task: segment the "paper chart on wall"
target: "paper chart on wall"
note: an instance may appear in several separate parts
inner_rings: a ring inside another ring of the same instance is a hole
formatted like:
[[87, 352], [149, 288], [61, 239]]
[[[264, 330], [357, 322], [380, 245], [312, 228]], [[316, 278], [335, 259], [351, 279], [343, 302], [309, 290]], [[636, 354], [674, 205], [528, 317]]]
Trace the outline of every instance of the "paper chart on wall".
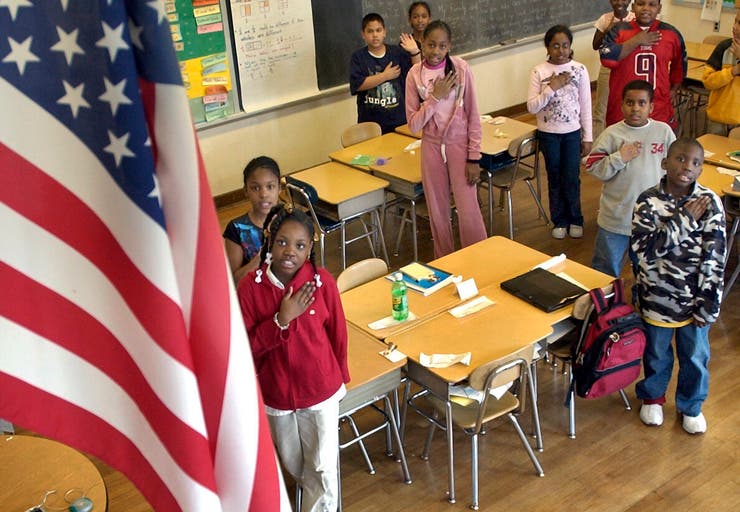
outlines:
[[319, 92], [316, 75], [313, 24], [311, 3], [300, 0], [231, 0], [231, 8], [235, 51], [237, 59], [242, 101], [244, 110], [250, 112], [303, 98]]

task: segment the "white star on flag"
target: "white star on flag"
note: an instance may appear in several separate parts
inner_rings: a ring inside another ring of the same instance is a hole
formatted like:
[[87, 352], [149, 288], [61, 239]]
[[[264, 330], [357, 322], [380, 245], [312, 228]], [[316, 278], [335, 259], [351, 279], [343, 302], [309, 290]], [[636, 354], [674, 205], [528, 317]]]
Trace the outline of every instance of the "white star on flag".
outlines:
[[144, 46], [141, 39], [141, 35], [143, 31], [143, 27], [137, 26], [130, 17], [128, 21], [129, 31], [132, 43], [140, 50], [144, 51]]
[[104, 148], [105, 151], [113, 155], [117, 166], [120, 166], [121, 161], [124, 156], [129, 157], [135, 157], [134, 153], [128, 149], [127, 145], [130, 133], [127, 133], [120, 137], [116, 137], [114, 133], [108, 130], [109, 141], [110, 141], [109, 145]]
[[158, 19], [158, 23], [161, 23], [166, 20], [166, 14], [163, 0], [150, 0], [147, 6], [153, 9], [157, 12]]
[[22, 7], [32, 7], [31, 1], [25, 0], [0, 0], [0, 7], [6, 7], [10, 10], [11, 19], [15, 21], [16, 16], [19, 8]]
[[23, 75], [25, 68], [27, 62], [38, 62], [41, 60], [29, 50], [32, 42], [32, 37], [30, 36], [20, 43], [11, 38], [7, 38], [12, 51], [7, 56], [3, 58], [2, 62], [13, 62], [17, 65], [20, 75]]
[[129, 47], [123, 39], [123, 32], [124, 24], [122, 23], [114, 29], [109, 26], [106, 22], [102, 22], [102, 26], [105, 36], [96, 42], [96, 46], [107, 49], [110, 56], [111, 62], [115, 62], [118, 50], [127, 50]]
[[59, 36], [59, 42], [52, 46], [50, 50], [63, 52], [65, 56], [68, 65], [71, 65], [74, 54], [84, 55], [84, 51], [82, 49], [77, 43], [77, 37], [80, 29], [75, 29], [67, 34], [62, 28], [57, 27], [57, 32]]
[[65, 81], [62, 82], [65, 90], [65, 95], [56, 102], [60, 104], [65, 104], [69, 106], [72, 112], [73, 117], [76, 118], [78, 112], [80, 107], [90, 108], [89, 103], [83, 98], [84, 83], [81, 83], [75, 88]]
[[112, 113], [115, 116], [117, 112], [119, 105], [124, 104], [132, 104], [131, 100], [125, 95], [124, 90], [126, 83], [126, 79], [121, 80], [118, 84], [114, 84], [104, 77], [104, 83], [106, 91], [98, 98], [102, 101], [108, 102], [110, 105]]

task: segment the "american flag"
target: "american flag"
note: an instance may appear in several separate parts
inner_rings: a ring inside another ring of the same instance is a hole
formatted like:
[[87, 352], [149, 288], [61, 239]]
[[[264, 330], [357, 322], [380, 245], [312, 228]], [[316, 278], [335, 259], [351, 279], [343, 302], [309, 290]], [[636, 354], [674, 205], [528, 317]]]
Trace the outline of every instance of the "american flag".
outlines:
[[136, 1], [0, 0], [0, 313], [0, 417], [93, 454], [128, 475], [157, 511], [262, 511], [288, 508], [257, 386], [246, 335], [227, 268], [212, 201], [189, 112], [162, 0]]

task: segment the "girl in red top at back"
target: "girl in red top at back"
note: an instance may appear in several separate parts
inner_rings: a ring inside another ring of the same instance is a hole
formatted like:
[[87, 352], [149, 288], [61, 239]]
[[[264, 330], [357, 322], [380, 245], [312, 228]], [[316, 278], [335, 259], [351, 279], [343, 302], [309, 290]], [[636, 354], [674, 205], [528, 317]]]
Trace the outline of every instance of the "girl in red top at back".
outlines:
[[345, 384], [350, 380], [347, 362], [347, 333], [345, 319], [336, 283], [328, 272], [314, 264], [314, 225], [304, 212], [279, 205], [271, 209], [265, 222], [265, 242], [261, 248], [261, 265], [239, 282], [238, 295], [273, 438], [284, 467], [303, 489], [302, 510], [336, 510], [338, 502], [337, 452], [338, 448], [338, 405], [345, 392]]
[[461, 246], [466, 247], [487, 238], [486, 231], [478, 201], [477, 186], [480, 176], [480, 148], [482, 132], [471, 70], [464, 60], [448, 55], [451, 48], [451, 29], [444, 21], [436, 20], [427, 25], [422, 46], [423, 62], [413, 65], [406, 78], [406, 113], [409, 127], [412, 132], [422, 132], [421, 156], [421, 170], [424, 193], [429, 211], [434, 245], [434, 257], [439, 258], [454, 251], [454, 242], [450, 214], [450, 190], [453, 195], [458, 218]]

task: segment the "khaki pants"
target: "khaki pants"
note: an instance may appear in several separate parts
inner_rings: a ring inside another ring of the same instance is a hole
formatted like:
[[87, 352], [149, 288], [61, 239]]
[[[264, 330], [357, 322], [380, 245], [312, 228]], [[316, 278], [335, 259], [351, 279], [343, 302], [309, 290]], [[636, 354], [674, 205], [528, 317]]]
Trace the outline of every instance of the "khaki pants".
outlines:
[[334, 401], [317, 411], [302, 409], [283, 416], [268, 416], [272, 437], [277, 448], [283, 467], [303, 489], [301, 512], [336, 512], [338, 505], [338, 401]]
[[593, 140], [595, 141], [605, 127], [605, 121], [609, 92], [609, 85], [610, 69], [601, 65], [597, 82], [596, 97], [593, 103]]

